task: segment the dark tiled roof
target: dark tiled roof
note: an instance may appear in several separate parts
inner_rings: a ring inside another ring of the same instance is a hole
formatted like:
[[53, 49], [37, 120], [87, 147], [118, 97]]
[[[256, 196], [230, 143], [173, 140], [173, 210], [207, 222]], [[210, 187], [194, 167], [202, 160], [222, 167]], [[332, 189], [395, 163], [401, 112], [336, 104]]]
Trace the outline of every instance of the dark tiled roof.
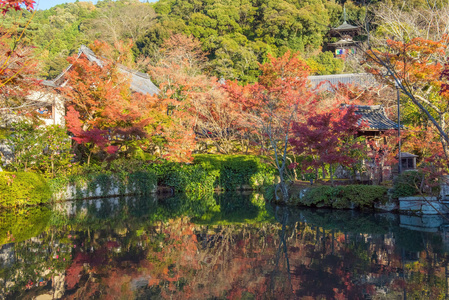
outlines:
[[313, 88], [317, 87], [322, 81], [323, 83], [320, 88], [321, 91], [334, 91], [333, 86], [338, 86], [339, 83], [346, 84], [360, 85], [367, 86], [372, 86], [377, 84], [376, 80], [371, 74], [365, 73], [352, 73], [350, 74], [323, 75], [315, 76], [309, 76], [308, 78], [310, 81], [312, 89]]
[[[367, 130], [379, 130], [383, 131], [384, 130], [397, 129], [398, 127], [397, 123], [392, 121], [387, 117], [383, 105], [370, 105], [372, 106], [367, 105], [363, 106], [364, 105], [353, 105], [355, 108], [355, 115], [361, 115], [361, 118], [359, 120], [359, 125], [363, 123], [363, 124], [368, 126]], [[350, 105], [343, 104], [342, 107], [349, 107]]]
[[401, 158], [416, 158], [420, 156], [416, 155], [406, 152], [401, 152]]
[[[119, 64], [118, 69], [122, 74], [130, 76], [131, 79], [130, 88], [132, 91], [144, 94], [154, 95], [159, 93], [158, 87], [153, 83], [148, 75], [144, 73], [138, 72], [134, 70], [129, 69]], [[104, 62], [94, 54], [92, 50], [87, 47], [83, 45], [79, 48], [78, 57], [84, 54], [86, 58], [90, 61], [95, 63], [102, 68]], [[66, 72], [71, 69], [72, 64], [57, 77], [53, 80], [45, 80], [41, 83], [50, 87], [59, 87], [64, 84], [65, 81], [63, 79]]]

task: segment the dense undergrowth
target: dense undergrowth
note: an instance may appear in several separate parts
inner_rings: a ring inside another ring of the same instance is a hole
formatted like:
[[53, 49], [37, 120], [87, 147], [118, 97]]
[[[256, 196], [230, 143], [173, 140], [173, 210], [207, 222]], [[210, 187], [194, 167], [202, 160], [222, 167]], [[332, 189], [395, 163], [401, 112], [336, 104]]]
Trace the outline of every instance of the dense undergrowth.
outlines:
[[373, 208], [378, 204], [385, 204], [388, 200], [388, 188], [383, 186], [365, 185], [347, 185], [345, 186], [338, 186], [334, 187], [330, 186], [319, 186], [306, 189], [299, 194], [290, 199], [290, 203], [294, 205], [301, 205], [313, 207], [325, 207], [341, 209], [350, 208], [368, 209]]
[[[156, 192], [156, 186], [170, 187], [174, 192], [187, 194], [191, 197], [204, 198], [205, 195], [211, 195], [215, 191], [233, 191], [241, 189], [247, 189], [263, 191], [267, 200], [273, 200], [273, 184], [275, 180], [275, 170], [266, 162], [264, 157], [247, 155], [195, 155], [193, 164], [186, 164], [170, 162], [148, 162], [141, 160], [117, 160], [108, 163], [79, 167], [69, 174], [51, 179], [47, 179], [39, 174], [28, 172], [0, 172], [0, 206], [4, 207], [34, 205], [46, 203], [51, 201], [64, 199], [62, 193], [68, 186], [72, 186], [76, 192], [71, 198], [80, 199], [87, 198], [100, 190], [100, 194], [95, 196], [106, 197], [111, 195], [111, 190], [115, 189], [117, 195], [132, 194], [146, 194]], [[335, 186], [319, 186], [308, 188], [302, 191], [292, 191], [292, 196], [288, 204], [296, 206], [325, 207], [340, 209], [352, 208], [369, 209], [388, 201], [388, 188], [383, 186], [356, 185]], [[416, 192], [414, 188], [416, 184], [416, 176], [407, 175], [400, 178], [396, 181], [392, 194], [394, 198]], [[411, 185], [410, 180], [415, 184]]]
[[5, 207], [40, 204], [49, 202], [52, 198], [56, 200], [54, 195], [60, 195], [69, 186], [73, 186], [76, 192], [72, 198], [79, 199], [85, 198], [99, 190], [102, 196], [108, 196], [113, 188], [117, 189], [117, 194], [136, 193], [144, 194], [154, 192], [156, 185], [170, 187], [176, 192], [183, 192], [198, 195], [209, 194], [217, 190], [231, 191], [238, 189], [251, 189], [258, 190], [270, 185], [274, 182], [274, 170], [264, 162], [262, 158], [257, 156], [207, 155], [196, 155], [193, 164], [187, 164], [168, 162], [162, 162], [152, 163], [141, 160], [118, 160], [108, 163], [78, 167], [68, 174], [49, 179], [35, 173], [28, 172], [0, 173], [0, 205]]

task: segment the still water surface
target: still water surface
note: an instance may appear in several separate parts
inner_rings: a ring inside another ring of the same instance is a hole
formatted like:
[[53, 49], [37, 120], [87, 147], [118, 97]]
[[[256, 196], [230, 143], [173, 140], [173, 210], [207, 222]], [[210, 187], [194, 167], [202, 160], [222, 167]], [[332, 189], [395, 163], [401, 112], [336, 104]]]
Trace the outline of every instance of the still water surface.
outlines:
[[220, 194], [203, 197], [182, 196], [157, 200], [148, 196], [70, 202], [32, 209], [0, 212], [0, 299], [283, 299], [445, 299], [448, 294], [449, 231], [446, 234], [446, 220], [438, 215], [424, 218], [389, 214], [365, 214], [352, 211], [339, 211], [283, 208], [266, 204], [261, 195]]

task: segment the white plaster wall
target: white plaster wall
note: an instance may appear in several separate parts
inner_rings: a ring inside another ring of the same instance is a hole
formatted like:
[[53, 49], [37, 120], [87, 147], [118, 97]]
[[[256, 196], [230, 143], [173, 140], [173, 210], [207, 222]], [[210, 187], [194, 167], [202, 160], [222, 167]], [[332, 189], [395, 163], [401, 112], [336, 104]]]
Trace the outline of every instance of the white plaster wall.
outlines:
[[65, 126], [65, 108], [64, 99], [59, 95], [55, 93], [47, 92], [33, 92], [28, 98], [36, 102], [36, 106], [47, 106], [52, 105], [52, 116], [50, 119], [46, 118], [42, 118], [46, 126], [47, 125], [60, 125]]
[[[135, 194], [139, 194], [140, 192], [137, 185], [133, 184], [130, 188], [126, 188], [124, 192], [120, 192], [119, 184], [112, 179], [108, 191], [103, 191], [100, 186], [96, 187], [95, 191], [89, 191], [87, 184], [81, 185], [83, 186], [78, 186], [79, 193], [77, 194], [77, 185], [68, 185], [59, 192], [58, 192], [53, 195], [53, 199], [57, 201], [62, 200], [72, 200], [79, 199], [80, 194], [82, 198], [97, 198], [117, 196], [124, 195]], [[157, 193], [157, 187], [155, 184], [151, 193]]]

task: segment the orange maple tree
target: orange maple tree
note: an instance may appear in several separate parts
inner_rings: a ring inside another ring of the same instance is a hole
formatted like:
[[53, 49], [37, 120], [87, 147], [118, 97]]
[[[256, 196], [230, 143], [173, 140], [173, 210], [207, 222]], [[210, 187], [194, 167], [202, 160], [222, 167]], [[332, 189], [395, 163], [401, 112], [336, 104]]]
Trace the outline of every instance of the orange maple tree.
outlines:
[[164, 157], [170, 160], [188, 162], [192, 160], [192, 154], [197, 142], [195, 131], [199, 120], [195, 111], [194, 103], [199, 104], [206, 96], [216, 83], [205, 75], [198, 74], [205, 59], [204, 53], [201, 51], [199, 41], [182, 35], [175, 35], [164, 42], [160, 51], [160, 56], [155, 66], [150, 69], [151, 76], [159, 83], [160, 92], [155, 98], [153, 109], [149, 113], [155, 121], [152, 126], [155, 135], [160, 138]]
[[[19, 30], [14, 26], [7, 27], [0, 26], [0, 119], [7, 122], [10, 118], [14, 119], [13, 115], [28, 113], [36, 108], [36, 99], [32, 100], [28, 97], [32, 92], [39, 90], [39, 80], [35, 80], [38, 70], [38, 63], [34, 56], [34, 48], [23, 43], [25, 32], [31, 22], [32, 16], [26, 24], [24, 28]], [[29, 10], [34, 8], [35, 1], [29, 0], [16, 1], [10, 0], [0, 0], [0, 9], [4, 15], [10, 10], [21, 10], [23, 7]]]
[[262, 148], [274, 153], [274, 164], [278, 171], [280, 178], [280, 182], [276, 190], [281, 189], [283, 199], [288, 199], [285, 174], [287, 164], [288, 140], [291, 136], [291, 128], [293, 121], [299, 121], [304, 120], [306, 115], [313, 111], [313, 105], [316, 100], [315, 95], [308, 86], [309, 69], [306, 63], [299, 58], [299, 53], [287, 52], [278, 58], [268, 55], [268, 62], [260, 65], [261, 76], [258, 83], [241, 86], [236, 82], [228, 82], [224, 88], [229, 94], [232, 102], [239, 107], [241, 115], [239, 122], [241, 130], [259, 138], [258, 142]]
[[65, 74], [67, 82], [60, 90], [65, 98], [68, 99], [67, 127], [74, 135], [74, 140], [81, 144], [89, 144], [89, 158], [95, 148], [106, 150], [109, 154], [127, 150], [128, 143], [146, 138], [148, 134], [145, 128], [151, 120], [143, 114], [151, 102], [146, 96], [134, 93], [130, 89], [130, 79], [118, 70], [117, 66], [112, 60], [103, 60], [101, 66], [94, 62], [89, 61], [86, 57], [73, 56], [67, 59], [71, 64], [70, 70]]
[[445, 35], [441, 40], [435, 41], [419, 38], [414, 38], [407, 42], [387, 40], [386, 45], [386, 50], [381, 51], [374, 49], [370, 49], [366, 54], [367, 70], [382, 80], [400, 89], [406, 97], [402, 102], [407, 106], [415, 107], [422, 115], [427, 120], [435, 127], [437, 131], [447, 157], [449, 153], [448, 147], [449, 139], [447, 121], [449, 112], [448, 97], [445, 88], [449, 78], [445, 75], [447, 67], [445, 60], [449, 36]]

